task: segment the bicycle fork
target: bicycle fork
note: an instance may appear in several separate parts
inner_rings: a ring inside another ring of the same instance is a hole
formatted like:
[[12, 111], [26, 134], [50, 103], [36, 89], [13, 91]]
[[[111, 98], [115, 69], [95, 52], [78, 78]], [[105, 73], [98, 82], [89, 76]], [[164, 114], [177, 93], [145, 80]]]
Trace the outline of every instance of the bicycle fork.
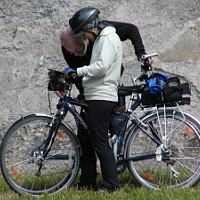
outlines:
[[36, 173], [35, 174], [36, 176], [40, 176], [41, 175], [41, 171], [43, 164], [44, 161], [47, 157], [48, 159], [48, 154], [50, 151], [56, 137], [57, 133], [58, 130], [62, 120], [65, 116], [66, 115], [66, 111], [64, 111], [61, 109], [53, 118], [51, 122], [48, 126], [50, 127], [49, 133], [47, 137], [48, 138], [45, 138], [41, 145], [35, 149], [34, 150], [32, 153], [34, 160], [31, 161], [37, 163], [38, 167], [38, 169]]

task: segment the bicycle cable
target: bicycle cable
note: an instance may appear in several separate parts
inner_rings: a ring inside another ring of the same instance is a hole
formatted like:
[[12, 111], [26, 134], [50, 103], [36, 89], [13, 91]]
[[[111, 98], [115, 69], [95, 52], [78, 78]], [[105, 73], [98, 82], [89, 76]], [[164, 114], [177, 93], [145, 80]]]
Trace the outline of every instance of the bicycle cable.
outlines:
[[48, 90], [48, 104], [50, 112], [51, 114], [52, 112], [51, 105], [50, 92]]

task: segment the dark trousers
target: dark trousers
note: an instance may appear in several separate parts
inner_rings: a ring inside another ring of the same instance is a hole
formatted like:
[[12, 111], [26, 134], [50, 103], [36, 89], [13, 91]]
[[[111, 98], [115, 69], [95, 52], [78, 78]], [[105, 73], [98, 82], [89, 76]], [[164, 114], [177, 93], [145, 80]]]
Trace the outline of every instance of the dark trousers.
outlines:
[[94, 186], [96, 183], [96, 174], [97, 176], [96, 167], [96, 153], [100, 161], [100, 165], [103, 179], [101, 186], [109, 188], [118, 187], [117, 167], [112, 148], [110, 146], [108, 140], [108, 134], [109, 124], [111, 116], [112, 110], [116, 107], [116, 103], [108, 101], [95, 100], [93, 101], [88, 101], [89, 107], [87, 113], [88, 114], [87, 119], [89, 126], [89, 134], [80, 126], [78, 132], [78, 137], [82, 147], [81, 168], [82, 173], [81, 174], [80, 181], [81, 185], [89, 185]]

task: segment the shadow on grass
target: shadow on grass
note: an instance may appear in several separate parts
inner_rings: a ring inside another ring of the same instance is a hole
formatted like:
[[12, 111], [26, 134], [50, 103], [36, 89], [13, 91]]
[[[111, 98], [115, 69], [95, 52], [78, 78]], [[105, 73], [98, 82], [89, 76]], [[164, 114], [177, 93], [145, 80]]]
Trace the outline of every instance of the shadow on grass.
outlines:
[[[142, 187], [140, 183], [138, 182], [137, 181], [129, 172], [127, 169], [125, 172], [118, 175], [120, 186], [121, 188], [126, 187], [140, 188]], [[100, 171], [97, 176], [97, 183], [98, 187], [100, 185], [102, 180], [101, 173]], [[79, 181], [80, 175], [80, 173], [72, 185], [72, 188], [76, 188]]]

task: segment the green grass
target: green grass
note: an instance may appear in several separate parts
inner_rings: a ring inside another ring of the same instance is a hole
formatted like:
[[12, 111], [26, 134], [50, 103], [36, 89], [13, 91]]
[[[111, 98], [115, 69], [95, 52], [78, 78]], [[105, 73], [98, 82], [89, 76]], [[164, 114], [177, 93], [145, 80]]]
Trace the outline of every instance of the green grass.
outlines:
[[44, 200], [108, 200], [164, 200], [200, 200], [200, 184], [192, 188], [188, 189], [178, 189], [170, 188], [156, 191], [152, 190], [142, 187], [128, 174], [123, 174], [119, 176], [120, 181], [121, 185], [121, 189], [117, 191], [112, 194], [104, 194], [91, 191], [77, 191], [75, 186], [77, 182], [77, 180], [74, 184], [70, 189], [65, 189], [62, 193], [51, 196], [41, 197], [40, 198], [27, 196], [20, 196], [9, 188], [1, 176], [0, 179], [0, 200], [37, 200], [35, 199]]

